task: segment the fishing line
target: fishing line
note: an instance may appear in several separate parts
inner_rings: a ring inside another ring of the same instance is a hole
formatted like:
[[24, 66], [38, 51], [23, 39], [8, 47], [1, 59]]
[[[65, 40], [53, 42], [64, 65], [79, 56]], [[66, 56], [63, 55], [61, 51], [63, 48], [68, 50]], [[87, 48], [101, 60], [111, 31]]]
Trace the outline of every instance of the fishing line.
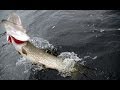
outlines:
[[6, 43], [1, 46], [3, 47], [7, 45], [9, 45], [9, 43]]

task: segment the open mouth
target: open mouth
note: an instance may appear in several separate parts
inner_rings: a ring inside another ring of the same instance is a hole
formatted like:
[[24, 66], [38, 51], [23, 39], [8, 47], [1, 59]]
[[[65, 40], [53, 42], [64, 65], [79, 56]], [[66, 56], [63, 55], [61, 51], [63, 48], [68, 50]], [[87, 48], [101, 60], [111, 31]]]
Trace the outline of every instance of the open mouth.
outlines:
[[13, 41], [17, 44], [23, 44], [25, 41], [18, 40], [15, 38], [9, 35], [7, 35], [7, 41], [10, 43], [14, 43], [11, 41]]

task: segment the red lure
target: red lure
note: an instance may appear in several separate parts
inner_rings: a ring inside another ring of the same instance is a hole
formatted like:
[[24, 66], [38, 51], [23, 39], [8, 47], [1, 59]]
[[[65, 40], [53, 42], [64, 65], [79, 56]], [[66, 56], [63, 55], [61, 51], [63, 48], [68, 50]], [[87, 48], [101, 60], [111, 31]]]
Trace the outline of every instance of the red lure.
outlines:
[[16, 44], [22, 44], [26, 41], [22, 41], [18, 40], [11, 36], [9, 36], [8, 40], [11, 44], [12, 42], [12, 38]]

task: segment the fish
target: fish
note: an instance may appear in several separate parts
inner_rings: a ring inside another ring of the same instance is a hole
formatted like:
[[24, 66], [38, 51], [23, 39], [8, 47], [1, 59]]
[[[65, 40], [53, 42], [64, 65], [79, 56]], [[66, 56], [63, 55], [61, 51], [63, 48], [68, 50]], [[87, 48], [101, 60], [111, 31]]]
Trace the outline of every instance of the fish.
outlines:
[[53, 69], [57, 70], [61, 72], [69, 72], [74, 73], [75, 76], [77, 74], [73, 72], [75, 72], [79, 73], [77, 72], [83, 73], [89, 69], [87, 68], [82, 65], [77, 65], [76, 62], [73, 62], [73, 64], [75, 64], [75, 65], [67, 67], [69, 66], [65, 65], [67, 64], [63, 62], [62, 58], [59, 58], [53, 55], [48, 53], [43, 49], [39, 48], [35, 46], [28, 40], [32, 39], [27, 35], [26, 30], [23, 26], [20, 18], [16, 13], [12, 13], [8, 18], [7, 20], [2, 20], [1, 22], [4, 26], [6, 31], [7, 37], [7, 41], [12, 44], [13, 44], [13, 45], [19, 54], [28, 60], [29, 60], [33, 63], [38, 63], [45, 66], [47, 68]]

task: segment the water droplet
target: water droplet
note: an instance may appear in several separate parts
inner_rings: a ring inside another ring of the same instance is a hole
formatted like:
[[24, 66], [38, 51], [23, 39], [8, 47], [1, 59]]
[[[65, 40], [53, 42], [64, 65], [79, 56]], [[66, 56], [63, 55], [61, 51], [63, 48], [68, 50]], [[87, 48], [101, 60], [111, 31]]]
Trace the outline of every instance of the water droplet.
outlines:
[[54, 26], [51, 28], [54, 29], [56, 27]]

